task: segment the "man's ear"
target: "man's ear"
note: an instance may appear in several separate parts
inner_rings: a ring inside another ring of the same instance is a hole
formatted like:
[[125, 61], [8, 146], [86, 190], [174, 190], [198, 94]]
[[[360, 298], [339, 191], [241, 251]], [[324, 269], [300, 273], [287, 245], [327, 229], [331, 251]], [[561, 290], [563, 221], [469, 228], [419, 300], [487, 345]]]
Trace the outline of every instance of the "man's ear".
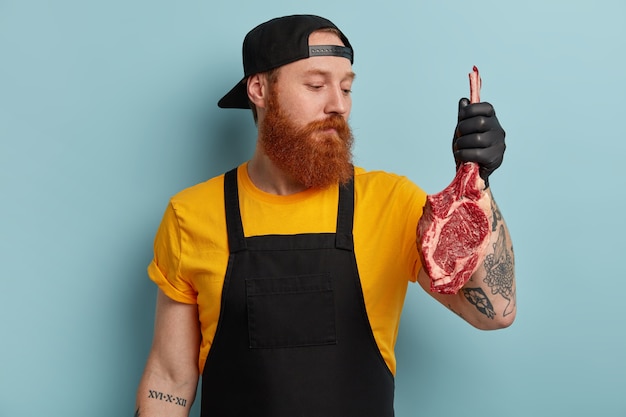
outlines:
[[267, 78], [262, 74], [257, 74], [250, 76], [247, 80], [247, 92], [249, 100], [257, 107], [257, 109], [266, 107], [267, 95]]

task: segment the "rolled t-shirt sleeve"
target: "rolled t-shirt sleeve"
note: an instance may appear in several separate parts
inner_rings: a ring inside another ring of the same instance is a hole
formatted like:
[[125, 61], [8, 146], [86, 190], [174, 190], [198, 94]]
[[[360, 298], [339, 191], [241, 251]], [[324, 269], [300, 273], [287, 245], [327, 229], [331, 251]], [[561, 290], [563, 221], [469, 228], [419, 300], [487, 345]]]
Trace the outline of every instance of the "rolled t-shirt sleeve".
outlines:
[[147, 269], [150, 278], [167, 296], [176, 301], [188, 304], [196, 304], [197, 300], [197, 293], [189, 281], [185, 279], [182, 273], [182, 259], [181, 236], [180, 223], [173, 205], [170, 201], [166, 209], [154, 240], [154, 256]]

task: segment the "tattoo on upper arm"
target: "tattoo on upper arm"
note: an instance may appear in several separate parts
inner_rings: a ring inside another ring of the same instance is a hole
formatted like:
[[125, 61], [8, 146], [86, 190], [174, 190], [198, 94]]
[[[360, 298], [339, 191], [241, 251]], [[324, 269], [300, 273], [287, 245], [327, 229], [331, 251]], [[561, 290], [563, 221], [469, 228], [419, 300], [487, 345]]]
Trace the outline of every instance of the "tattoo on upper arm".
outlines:
[[187, 400], [182, 398], [160, 392], [159, 391], [149, 390], [148, 398], [156, 399], [177, 405], [179, 406], [186, 407], [187, 403]]
[[512, 247], [509, 249], [506, 244], [506, 239], [504, 226], [500, 225], [498, 233], [497, 243], [493, 244], [494, 252], [485, 256], [484, 266], [487, 273], [484, 281], [491, 289], [493, 295], [499, 294], [508, 301], [504, 311], [503, 316], [513, 313], [514, 287], [514, 268]]
[[139, 417], [140, 415], [139, 408], [137, 408], [136, 413], [135, 411], [134, 417]]
[[478, 310], [492, 320], [496, 314], [494, 309], [490, 301], [484, 292], [480, 287], [475, 288], [463, 288], [462, 290], [465, 297], [469, 302], [475, 306]]

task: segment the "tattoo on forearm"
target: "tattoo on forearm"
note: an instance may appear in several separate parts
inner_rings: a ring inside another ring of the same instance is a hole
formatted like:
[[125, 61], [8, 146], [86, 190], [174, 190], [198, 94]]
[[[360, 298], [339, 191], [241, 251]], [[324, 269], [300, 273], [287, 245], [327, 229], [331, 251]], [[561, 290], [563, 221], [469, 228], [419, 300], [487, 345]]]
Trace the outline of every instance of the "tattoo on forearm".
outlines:
[[492, 320], [496, 314], [494, 309], [490, 301], [484, 292], [480, 287], [475, 288], [463, 288], [462, 290], [465, 297], [469, 302], [475, 306], [478, 310]]
[[139, 407], [138, 409], [137, 407], [136, 413], [135, 411], [134, 417], [140, 417]]
[[513, 313], [514, 287], [514, 265], [513, 261], [512, 248], [509, 250], [506, 245], [506, 240], [504, 226], [500, 225], [498, 238], [495, 244], [493, 244], [494, 252], [486, 256], [484, 264], [487, 274], [483, 281], [491, 288], [492, 295], [499, 294], [508, 301], [504, 311], [503, 316]]
[[500, 211], [494, 199], [492, 197], [491, 201], [492, 219], [492, 232], [495, 232], [497, 229], [498, 222], [502, 220], [502, 216]]
[[152, 390], [149, 390], [148, 398], [156, 399], [177, 405], [179, 406], [186, 407], [187, 403], [187, 400], [182, 398], [156, 391]]

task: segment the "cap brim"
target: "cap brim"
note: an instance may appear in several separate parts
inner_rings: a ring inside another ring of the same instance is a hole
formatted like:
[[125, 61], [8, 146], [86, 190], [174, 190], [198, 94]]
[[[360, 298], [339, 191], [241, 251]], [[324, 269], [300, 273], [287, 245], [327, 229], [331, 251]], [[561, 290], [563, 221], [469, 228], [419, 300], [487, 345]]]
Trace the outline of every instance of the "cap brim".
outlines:
[[247, 92], [247, 83], [245, 82], [246, 77], [239, 82], [224, 96], [218, 101], [218, 106], [221, 108], [231, 108], [248, 109], [250, 108], [249, 103]]

